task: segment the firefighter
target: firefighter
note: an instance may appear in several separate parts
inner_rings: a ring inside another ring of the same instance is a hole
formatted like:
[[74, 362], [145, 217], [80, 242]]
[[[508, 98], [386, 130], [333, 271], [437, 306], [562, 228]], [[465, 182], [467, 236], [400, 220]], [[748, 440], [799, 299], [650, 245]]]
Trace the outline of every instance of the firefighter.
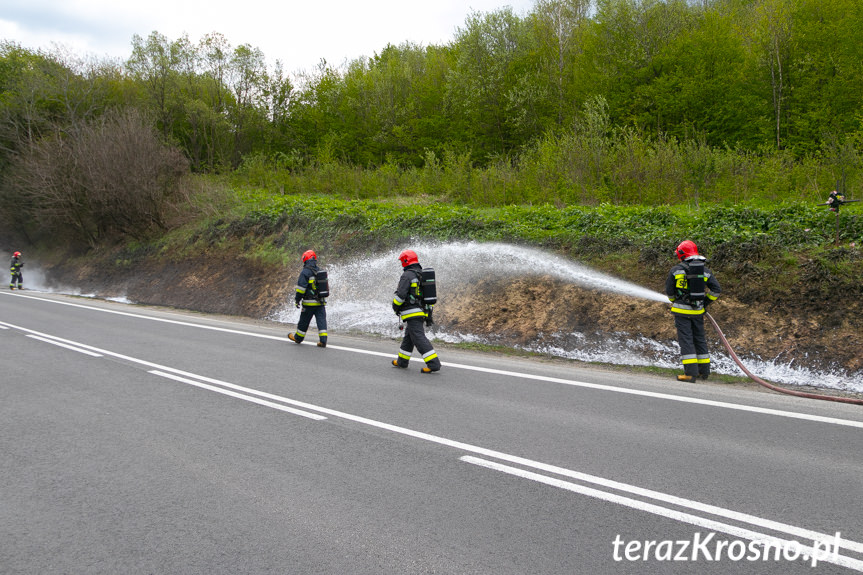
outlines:
[[440, 359], [425, 334], [425, 324], [430, 323], [431, 307], [423, 304], [421, 267], [416, 253], [411, 250], [405, 250], [398, 257], [403, 269], [392, 303], [392, 309], [400, 318], [403, 323], [404, 334], [397, 359], [392, 360], [392, 365], [401, 368], [407, 368], [415, 346], [426, 364], [421, 370], [422, 373], [430, 373], [439, 371], [441, 367]]
[[10, 290], [18, 289], [23, 290], [23, 280], [21, 270], [24, 264], [21, 260], [21, 252], [15, 251], [12, 257], [10, 269], [11, 273]]
[[[316, 253], [312, 250], [307, 250], [302, 256], [303, 267], [298, 278], [295, 296], [295, 307], [302, 309], [295, 333], [288, 334], [288, 338], [298, 344], [302, 343], [305, 337], [312, 318], [315, 318], [319, 338], [318, 347], [326, 347], [328, 338], [326, 314], [326, 298], [322, 296], [322, 291], [318, 283], [318, 276], [319, 270], [317, 266]], [[324, 293], [328, 294], [328, 288]]]
[[718, 299], [721, 289], [720, 284], [710, 270], [705, 266], [706, 258], [698, 253], [698, 248], [694, 242], [687, 240], [680, 243], [674, 252], [680, 262], [672, 267], [666, 280], [665, 291], [672, 305], [671, 311], [674, 315], [684, 374], [676, 376], [679, 381], [694, 382], [698, 378], [706, 380], [710, 374], [710, 359], [704, 330], [704, 315], [707, 306]]

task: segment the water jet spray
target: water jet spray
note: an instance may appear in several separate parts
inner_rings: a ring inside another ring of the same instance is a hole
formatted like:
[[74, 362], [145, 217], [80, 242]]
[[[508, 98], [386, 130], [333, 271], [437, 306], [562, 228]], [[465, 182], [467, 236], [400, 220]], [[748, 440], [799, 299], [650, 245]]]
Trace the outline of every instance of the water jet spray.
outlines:
[[[600, 272], [545, 250], [501, 243], [455, 242], [451, 243], [414, 243], [409, 247], [417, 252], [421, 265], [435, 268], [442, 298], [446, 303], [447, 291], [455, 286], [473, 283], [490, 278], [505, 279], [546, 276], [589, 289], [668, 304], [668, 298], [663, 294]], [[401, 248], [386, 253], [357, 258], [344, 263], [327, 264], [332, 292], [328, 306], [329, 331], [371, 333], [393, 338], [396, 323], [389, 304], [402, 268], [397, 258]], [[606, 334], [605, 339], [598, 341], [580, 333], [579, 332], [546, 333], [537, 341], [519, 348], [583, 361], [666, 367], [672, 369], [679, 367], [677, 346], [643, 338], [634, 338], [626, 334]], [[814, 379], [824, 380], [826, 386], [863, 392], [863, 381], [843, 373], [817, 373], [803, 366], [794, 367], [755, 358], [750, 363], [772, 380], [797, 385], [806, 385]], [[489, 342], [485, 336], [448, 330], [437, 327], [433, 337], [449, 342]], [[293, 307], [285, 307], [270, 318], [287, 323], [297, 321]], [[729, 374], [735, 370], [732, 357], [718, 356], [713, 365]]]

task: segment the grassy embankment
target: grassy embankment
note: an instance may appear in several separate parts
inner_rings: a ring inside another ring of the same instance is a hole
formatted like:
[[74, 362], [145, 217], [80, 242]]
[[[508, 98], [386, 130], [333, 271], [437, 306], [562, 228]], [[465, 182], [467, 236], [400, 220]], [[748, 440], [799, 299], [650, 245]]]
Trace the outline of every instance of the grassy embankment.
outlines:
[[702, 203], [698, 209], [688, 205], [624, 206], [601, 204], [593, 206], [513, 205], [498, 207], [473, 207], [449, 203], [446, 198], [423, 195], [398, 198], [348, 199], [325, 195], [295, 195], [256, 189], [233, 188], [207, 216], [194, 219], [149, 245], [129, 244], [125, 250], [128, 256], [158, 253], [176, 258], [210, 251], [231, 252], [263, 265], [292, 266], [297, 254], [311, 246], [331, 260], [402, 246], [420, 239], [444, 241], [468, 240], [509, 242], [540, 247], [564, 254], [619, 277], [643, 284], [645, 273], [663, 273], [672, 261], [673, 247], [684, 238], [694, 239], [729, 285], [757, 281], [761, 290], [781, 297], [794, 282], [819, 280], [836, 286], [856, 277], [863, 234], [863, 219], [852, 206], [842, 209], [839, 247], [834, 247], [835, 215], [811, 202], [771, 203], [753, 201], [731, 205]]
[[[794, 200], [777, 201], [778, 190], [769, 187], [731, 204], [703, 193], [699, 201], [673, 201], [673, 194], [649, 205], [624, 205], [601, 202], [601, 195], [590, 195], [581, 203], [567, 203], [556, 197], [547, 204], [526, 188], [524, 203], [490, 201], [501, 187], [520, 189], [521, 179], [494, 177], [489, 170], [475, 170], [458, 177], [443, 170], [434, 186], [427, 186], [429, 171], [361, 170], [342, 166], [306, 170], [298, 174], [269, 170], [237, 172], [225, 179], [201, 179], [195, 202], [169, 233], [146, 243], [133, 242], [89, 254], [85, 259], [98, 259], [117, 271], [134, 270], [139, 262], [155, 259], [192, 260], [203, 255], [250, 266], [281, 271], [295, 268], [298, 253], [314, 247], [327, 262], [406, 246], [417, 240], [460, 241], [500, 241], [545, 248], [626, 280], [656, 288], [673, 262], [673, 249], [681, 239], [693, 238], [708, 256], [712, 268], [722, 280], [724, 291], [738, 302], [768, 311], [773, 316], [797, 317], [800, 313], [826, 326], [843, 321], [842, 314], [859, 313], [863, 292], [859, 278], [863, 221], [856, 203], [842, 209], [839, 247], [834, 247], [835, 214], [815, 204], [824, 197], [797, 195]], [[459, 186], [469, 184], [469, 193]]]

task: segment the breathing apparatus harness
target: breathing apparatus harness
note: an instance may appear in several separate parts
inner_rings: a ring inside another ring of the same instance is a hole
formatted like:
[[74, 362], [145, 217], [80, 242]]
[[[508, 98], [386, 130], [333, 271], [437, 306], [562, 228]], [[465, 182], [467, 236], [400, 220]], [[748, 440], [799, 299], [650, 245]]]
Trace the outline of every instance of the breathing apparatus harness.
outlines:
[[421, 306], [426, 315], [425, 322], [426, 326], [433, 325], [432, 312], [434, 304], [437, 302], [436, 291], [436, 280], [434, 268], [422, 268], [421, 270], [411, 269], [417, 276], [417, 285], [416, 294], [410, 294], [410, 298], [416, 298], [414, 303]]
[[327, 269], [318, 269], [315, 258], [307, 258], [307, 262], [304, 265], [304, 270], [308, 269], [312, 271], [308, 278], [305, 292], [301, 293], [298, 291], [295, 297], [295, 304], [298, 309], [302, 301], [304, 305], [326, 305], [326, 299], [330, 294]]
[[679, 281], [676, 285], [677, 298], [693, 307], [700, 309], [704, 306], [707, 300], [706, 295], [706, 288], [705, 267], [706, 257], [698, 255], [691, 256], [678, 264], [685, 270], [685, 285], [682, 285]]
[[[433, 306], [437, 303], [436, 288], [436, 278], [434, 268], [422, 268], [420, 269], [412, 268], [406, 271], [412, 271], [416, 276], [416, 283], [411, 285], [416, 287], [408, 290], [407, 299], [401, 306], [416, 306], [421, 308], [425, 315], [425, 325], [429, 326], [433, 325]], [[404, 329], [404, 325], [400, 323], [399, 328], [400, 331]]]

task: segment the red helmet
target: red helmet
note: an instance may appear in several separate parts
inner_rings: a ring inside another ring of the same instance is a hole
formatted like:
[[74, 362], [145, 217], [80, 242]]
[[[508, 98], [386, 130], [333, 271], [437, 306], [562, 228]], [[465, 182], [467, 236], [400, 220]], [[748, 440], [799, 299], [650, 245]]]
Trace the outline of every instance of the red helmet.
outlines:
[[20, 257], [21, 255], [21, 253], [17, 251], [15, 253], [14, 251], [13, 257]]
[[410, 250], [404, 250], [398, 257], [398, 258], [404, 268], [412, 264], [419, 263], [418, 256], [414, 251]]
[[690, 257], [698, 255], [698, 251], [697, 247], [695, 243], [689, 240], [684, 240], [686, 241], [681, 242], [676, 249], [675, 254], [677, 255], [678, 259], [682, 260]]
[[310, 259], [315, 259], [316, 261], [316, 253], [312, 250], [308, 250], [303, 253], [302, 258], [303, 263]]

